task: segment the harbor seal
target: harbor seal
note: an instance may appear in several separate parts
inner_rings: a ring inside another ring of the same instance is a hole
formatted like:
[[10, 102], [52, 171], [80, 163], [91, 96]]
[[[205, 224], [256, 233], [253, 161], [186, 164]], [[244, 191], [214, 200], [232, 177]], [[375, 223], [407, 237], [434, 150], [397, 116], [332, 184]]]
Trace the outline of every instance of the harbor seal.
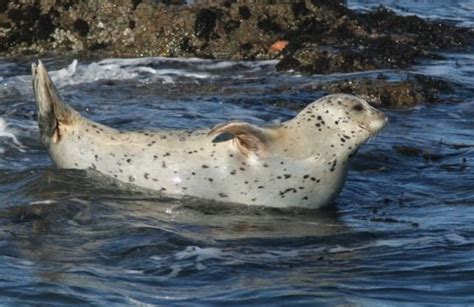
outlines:
[[350, 161], [360, 146], [382, 128], [387, 120], [383, 113], [370, 106], [367, 102], [354, 96], [338, 94], [324, 97], [310, 104], [292, 119], [272, 127], [261, 127], [240, 121], [231, 121], [212, 128], [192, 131], [178, 130], [164, 130], [156, 132], [123, 132], [86, 119], [62, 101], [44, 66], [41, 62], [32, 65], [33, 87], [38, 109], [38, 122], [42, 140], [56, 167], [70, 169], [91, 169], [125, 182], [171, 195], [186, 195], [227, 202], [277, 207], [297, 207], [318, 208], [332, 202], [343, 187]]

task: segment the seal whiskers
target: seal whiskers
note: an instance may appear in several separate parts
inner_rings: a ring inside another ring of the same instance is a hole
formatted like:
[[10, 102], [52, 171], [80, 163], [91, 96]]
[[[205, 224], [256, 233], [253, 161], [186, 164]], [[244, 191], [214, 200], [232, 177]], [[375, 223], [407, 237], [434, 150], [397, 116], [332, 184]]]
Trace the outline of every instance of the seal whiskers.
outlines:
[[348, 95], [329, 95], [310, 104], [293, 119], [271, 127], [263, 127], [240, 121], [232, 121], [218, 125], [211, 129], [202, 129], [190, 132], [182, 130], [164, 130], [153, 132], [122, 132], [84, 118], [61, 99], [43, 64], [32, 65], [34, 93], [38, 107], [38, 121], [42, 141], [56, 166], [60, 168], [90, 169], [125, 182], [171, 195], [187, 195], [227, 202], [278, 207], [288, 207], [293, 206], [315, 208], [330, 204], [343, 187], [350, 161], [359, 147], [383, 127], [386, 121], [385, 116], [362, 99]]

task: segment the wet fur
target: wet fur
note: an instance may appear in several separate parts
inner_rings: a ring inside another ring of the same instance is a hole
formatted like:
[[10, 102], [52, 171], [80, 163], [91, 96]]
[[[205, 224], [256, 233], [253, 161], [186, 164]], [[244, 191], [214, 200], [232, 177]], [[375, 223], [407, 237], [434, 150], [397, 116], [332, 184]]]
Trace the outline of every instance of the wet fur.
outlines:
[[[386, 120], [384, 115], [359, 98], [347, 95], [332, 95], [324, 97], [309, 105], [293, 119], [274, 127], [258, 127], [249, 123], [232, 121], [212, 128], [193, 131], [167, 130], [156, 132], [121, 132], [84, 118], [62, 101], [48, 75], [44, 64], [33, 65], [33, 85], [38, 106], [38, 121], [41, 132], [41, 138], [56, 166], [62, 168], [87, 169], [94, 170], [128, 183], [174, 195], [187, 195], [230, 202], [278, 207], [294, 206], [316, 208], [331, 203], [343, 187], [347, 172], [348, 164], [360, 145], [382, 128]], [[224, 134], [229, 137], [219, 140]]]

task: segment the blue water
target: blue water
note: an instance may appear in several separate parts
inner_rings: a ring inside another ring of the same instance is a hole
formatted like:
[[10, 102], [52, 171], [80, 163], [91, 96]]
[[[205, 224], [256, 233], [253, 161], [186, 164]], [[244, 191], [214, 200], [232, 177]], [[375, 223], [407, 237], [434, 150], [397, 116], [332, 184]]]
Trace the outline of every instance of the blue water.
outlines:
[[[323, 211], [295, 209], [284, 210], [211, 203], [194, 199], [168, 199], [133, 188], [119, 189], [113, 181], [90, 173], [55, 169], [39, 140], [29, 74], [31, 59], [0, 59], [0, 305], [52, 304], [141, 305], [237, 304], [393, 306], [405, 303], [437, 305], [474, 305], [474, 51], [444, 54], [447, 60], [422, 63], [405, 71], [385, 71], [385, 75], [395, 80], [409, 73], [422, 73], [455, 81], [460, 87], [452, 94], [443, 96], [441, 104], [404, 109], [384, 109], [391, 121], [385, 129], [361, 149], [351, 168], [345, 188], [334, 205]], [[236, 62], [153, 58], [139, 59], [79, 59], [63, 57], [44, 59], [64, 99], [89, 118], [122, 129], [191, 128], [209, 126], [231, 119], [240, 119], [259, 124], [289, 119], [302, 107], [324, 94], [311, 89], [314, 83], [348, 77], [343, 75], [305, 77], [276, 72], [274, 62]], [[472, 25], [472, 15], [459, 14], [473, 2], [459, 0], [446, 7], [443, 1], [384, 1], [389, 5], [406, 12], [421, 13], [426, 6], [439, 18]], [[359, 9], [372, 6], [375, 1], [348, 1]], [[409, 146], [421, 149], [424, 153], [400, 152], [396, 146]], [[351, 76], [375, 77], [381, 72], [362, 72]]]

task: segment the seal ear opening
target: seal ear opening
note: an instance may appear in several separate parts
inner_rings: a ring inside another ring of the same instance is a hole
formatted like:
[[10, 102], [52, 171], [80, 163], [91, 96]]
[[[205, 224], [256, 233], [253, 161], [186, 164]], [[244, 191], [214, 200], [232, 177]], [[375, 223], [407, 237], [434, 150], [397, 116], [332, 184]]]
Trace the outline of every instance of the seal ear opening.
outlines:
[[268, 128], [262, 128], [245, 122], [237, 121], [232, 121], [230, 122], [215, 126], [208, 134], [208, 136], [215, 136], [212, 142], [215, 143], [231, 140], [232, 139], [235, 143], [239, 151], [245, 156], [249, 157], [251, 153], [261, 157], [266, 155], [269, 142], [274, 138]]

